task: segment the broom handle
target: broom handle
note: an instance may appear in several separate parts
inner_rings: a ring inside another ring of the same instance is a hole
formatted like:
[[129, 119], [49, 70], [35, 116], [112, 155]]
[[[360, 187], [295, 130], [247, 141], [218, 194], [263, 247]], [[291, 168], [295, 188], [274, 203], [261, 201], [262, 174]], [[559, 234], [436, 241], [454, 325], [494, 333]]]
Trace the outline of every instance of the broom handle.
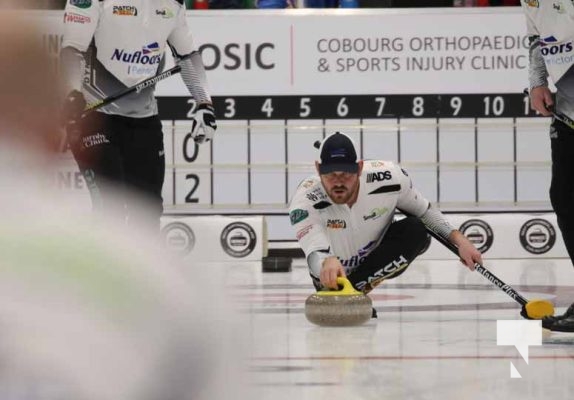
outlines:
[[[504, 282], [494, 274], [482, 265], [479, 263], [475, 263], [475, 268], [478, 272], [504, 292], [518, 303], [523, 306], [524, 306], [529, 302], [509, 285]], [[426, 229], [429, 234], [458, 256], [458, 250], [457, 246], [452, 243], [436, 233], [427, 227]]]

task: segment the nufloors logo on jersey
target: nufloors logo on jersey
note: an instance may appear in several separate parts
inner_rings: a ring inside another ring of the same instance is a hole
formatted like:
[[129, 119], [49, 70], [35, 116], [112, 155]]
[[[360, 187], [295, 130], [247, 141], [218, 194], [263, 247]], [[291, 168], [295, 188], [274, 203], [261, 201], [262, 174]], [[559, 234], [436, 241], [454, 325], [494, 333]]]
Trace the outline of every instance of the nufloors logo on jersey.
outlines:
[[343, 267], [348, 268], [352, 268], [356, 267], [361, 264], [365, 261], [366, 257], [373, 249], [377, 244], [375, 241], [371, 241], [357, 251], [359, 253], [347, 259], [343, 259], [339, 258], [340, 261]]
[[559, 43], [554, 36], [549, 36], [540, 40], [540, 51], [546, 63], [556, 65], [568, 65], [574, 63], [574, 57], [572, 53], [574, 46], [572, 42], [567, 42]]
[[[497, 346], [515, 346], [516, 348], [528, 365], [529, 362], [529, 346], [542, 346], [542, 325], [541, 320], [497, 320]], [[522, 377], [512, 362], [510, 362], [510, 378], [521, 378]]]
[[147, 45], [143, 46], [141, 51], [130, 52], [123, 49], [114, 49], [111, 60], [118, 61], [129, 64], [128, 67], [128, 74], [136, 75], [147, 74], [152, 74], [156, 72], [157, 66], [161, 60], [160, 48], [158, 42], [154, 42]]

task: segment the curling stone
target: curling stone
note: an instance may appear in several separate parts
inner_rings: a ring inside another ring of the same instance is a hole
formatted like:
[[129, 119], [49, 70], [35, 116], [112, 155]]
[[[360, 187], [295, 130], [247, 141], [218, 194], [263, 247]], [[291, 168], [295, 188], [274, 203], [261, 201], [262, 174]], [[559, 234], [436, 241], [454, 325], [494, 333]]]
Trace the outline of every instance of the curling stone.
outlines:
[[320, 291], [308, 297], [305, 304], [305, 316], [310, 322], [320, 326], [351, 326], [363, 324], [371, 318], [372, 312], [372, 300], [364, 294], [355, 290], [349, 280], [342, 277], [337, 277], [337, 283], [343, 287], [339, 290], [328, 290]]

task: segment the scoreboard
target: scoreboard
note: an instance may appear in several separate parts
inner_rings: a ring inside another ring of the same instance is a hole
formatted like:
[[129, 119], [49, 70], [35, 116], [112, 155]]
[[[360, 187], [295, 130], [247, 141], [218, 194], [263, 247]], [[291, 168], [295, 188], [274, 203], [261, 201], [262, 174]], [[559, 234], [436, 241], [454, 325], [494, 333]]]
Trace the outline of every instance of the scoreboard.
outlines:
[[[297, 96], [235, 96], [213, 97], [218, 120], [237, 119], [328, 119], [405, 118], [487, 118], [532, 117], [537, 115], [531, 110], [528, 96], [521, 93], [498, 93], [496, 94], [462, 94], [378, 95], [319, 95]], [[192, 118], [195, 105], [193, 101], [184, 97], [162, 97], [158, 99], [162, 119], [180, 120]]]

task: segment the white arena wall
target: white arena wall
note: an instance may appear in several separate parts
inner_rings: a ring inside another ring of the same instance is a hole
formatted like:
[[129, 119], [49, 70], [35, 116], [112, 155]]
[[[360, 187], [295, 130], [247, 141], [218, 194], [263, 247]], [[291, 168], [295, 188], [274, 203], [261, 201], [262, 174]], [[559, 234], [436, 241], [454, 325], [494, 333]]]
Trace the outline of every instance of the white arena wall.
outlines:
[[[194, 106], [178, 76], [159, 83], [157, 91], [164, 128], [167, 167], [164, 193], [166, 220], [220, 215], [233, 218], [259, 217], [254, 224], [271, 250], [297, 247], [286, 214], [286, 206], [298, 183], [313, 171], [314, 141], [338, 129], [354, 137], [363, 158], [398, 160], [424, 194], [449, 214], [457, 228], [469, 220], [481, 219], [491, 227], [492, 242], [485, 253], [492, 258], [567, 256], [548, 199], [550, 168], [549, 120], [534, 115], [522, 90], [528, 85], [528, 65], [524, 18], [520, 8], [467, 9], [397, 10], [393, 9], [189, 11], [188, 20], [195, 34], [195, 44], [202, 52], [218, 117], [219, 128], [214, 142], [200, 147], [193, 143], [188, 133]], [[62, 168], [55, 181], [60, 188], [78, 198], [78, 204], [90, 204], [84, 183], [68, 151], [62, 153]], [[44, 42], [56, 61], [60, 46], [63, 12], [31, 12], [30, 16], [45, 28]], [[488, 240], [484, 225], [467, 223], [477, 245]], [[452, 257], [435, 242], [422, 256], [431, 258]], [[535, 221], [524, 227], [534, 217], [548, 222]]]

